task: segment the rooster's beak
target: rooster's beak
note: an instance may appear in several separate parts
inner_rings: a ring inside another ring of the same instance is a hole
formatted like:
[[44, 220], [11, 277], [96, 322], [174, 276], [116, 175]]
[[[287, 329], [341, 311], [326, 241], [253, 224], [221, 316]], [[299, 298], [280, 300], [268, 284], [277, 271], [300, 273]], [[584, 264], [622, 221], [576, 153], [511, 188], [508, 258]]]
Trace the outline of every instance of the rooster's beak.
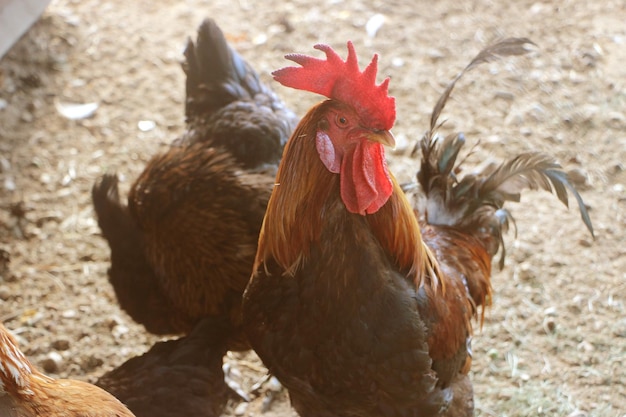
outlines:
[[390, 131], [386, 130], [380, 130], [376, 131], [372, 131], [368, 133], [367, 138], [371, 141], [379, 143], [392, 148], [395, 148], [396, 144], [394, 135]]

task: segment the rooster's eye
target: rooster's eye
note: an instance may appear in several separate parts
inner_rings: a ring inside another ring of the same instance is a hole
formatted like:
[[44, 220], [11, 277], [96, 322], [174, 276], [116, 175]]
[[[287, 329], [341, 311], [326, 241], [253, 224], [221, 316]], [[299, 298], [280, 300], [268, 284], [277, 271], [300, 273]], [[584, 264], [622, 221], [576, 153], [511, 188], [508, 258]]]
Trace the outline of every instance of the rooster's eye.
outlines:
[[336, 119], [336, 123], [340, 128], [344, 128], [348, 126], [348, 119], [345, 117], [339, 114], [337, 114]]

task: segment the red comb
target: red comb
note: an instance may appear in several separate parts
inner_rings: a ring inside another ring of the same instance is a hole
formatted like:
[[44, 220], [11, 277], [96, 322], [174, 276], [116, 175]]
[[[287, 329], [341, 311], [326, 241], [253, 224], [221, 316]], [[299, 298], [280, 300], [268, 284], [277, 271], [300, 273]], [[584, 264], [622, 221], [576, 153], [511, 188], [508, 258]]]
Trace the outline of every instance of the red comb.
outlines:
[[274, 79], [284, 85], [292, 88], [314, 92], [351, 105], [361, 114], [363, 119], [369, 121], [370, 128], [381, 130], [390, 130], [395, 120], [395, 99], [388, 95], [389, 77], [380, 84], [376, 85], [378, 55], [374, 55], [373, 59], [362, 73], [359, 68], [356, 55], [352, 41], [347, 41], [348, 56], [345, 62], [329, 45], [320, 44], [313, 47], [326, 53], [326, 60], [300, 54], [289, 54], [284, 57], [301, 65], [301, 67], [286, 67], [273, 72]]

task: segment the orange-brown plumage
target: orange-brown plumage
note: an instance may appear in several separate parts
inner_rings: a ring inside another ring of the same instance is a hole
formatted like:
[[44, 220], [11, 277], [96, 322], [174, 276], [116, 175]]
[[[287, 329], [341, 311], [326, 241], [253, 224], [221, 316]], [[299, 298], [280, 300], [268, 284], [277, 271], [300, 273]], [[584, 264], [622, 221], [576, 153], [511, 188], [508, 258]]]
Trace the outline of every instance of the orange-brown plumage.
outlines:
[[113, 396], [100, 388], [86, 382], [64, 379], [57, 380], [44, 375], [35, 368], [19, 349], [15, 340], [4, 326], [0, 323], [0, 415], [6, 417], [135, 417], [120, 401]]

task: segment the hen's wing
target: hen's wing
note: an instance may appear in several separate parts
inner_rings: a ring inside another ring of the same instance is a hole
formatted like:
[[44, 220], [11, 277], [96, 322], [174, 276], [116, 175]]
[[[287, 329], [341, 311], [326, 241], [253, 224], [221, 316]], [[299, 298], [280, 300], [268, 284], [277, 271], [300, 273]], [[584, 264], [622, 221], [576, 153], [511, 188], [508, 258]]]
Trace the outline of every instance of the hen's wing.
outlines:
[[244, 172], [228, 154], [217, 148], [198, 143], [181, 147], [173, 147], [167, 152], [152, 159], [134, 185], [129, 195], [129, 210], [142, 235], [142, 247], [158, 279], [157, 283], [179, 312], [195, 321], [210, 315], [231, 315], [234, 326], [239, 323], [241, 296], [248, 281], [256, 250], [258, 235], [273, 182], [273, 176]]
[[167, 417], [182, 416], [217, 417], [221, 415], [227, 401], [235, 393], [225, 384], [222, 366], [222, 358], [226, 351], [225, 341], [230, 327], [228, 319], [220, 318], [209, 318], [200, 322], [190, 334], [179, 339], [156, 343], [149, 351], [140, 356], [132, 358], [116, 369], [102, 376], [96, 384], [111, 393], [121, 401], [138, 417]]

